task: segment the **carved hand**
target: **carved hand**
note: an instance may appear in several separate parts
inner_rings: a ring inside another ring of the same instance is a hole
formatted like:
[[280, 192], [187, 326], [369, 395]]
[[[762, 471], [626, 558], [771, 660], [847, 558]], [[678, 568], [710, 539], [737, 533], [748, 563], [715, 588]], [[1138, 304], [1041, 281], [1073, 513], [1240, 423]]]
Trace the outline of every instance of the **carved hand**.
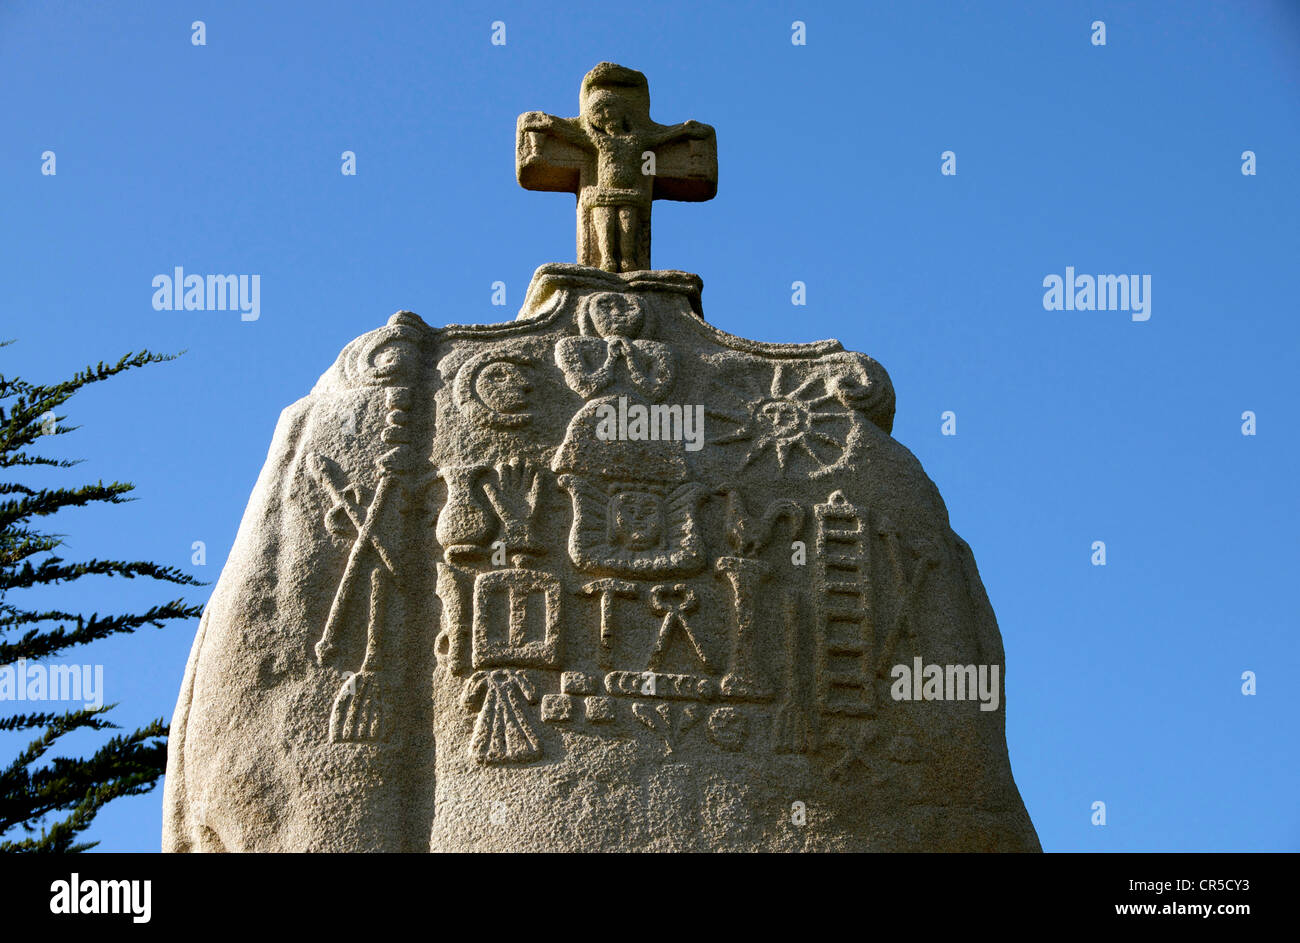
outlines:
[[503, 525], [503, 539], [507, 547], [511, 549], [531, 546], [530, 522], [536, 510], [540, 494], [541, 478], [535, 466], [525, 459], [518, 458], [496, 465], [497, 482], [485, 481], [484, 492]]
[[708, 139], [713, 133], [713, 129], [709, 126], [693, 120], [687, 120], [681, 126], [684, 134], [688, 137], [699, 139]]
[[541, 111], [530, 111], [522, 114], [520, 118], [520, 129], [526, 131], [545, 131], [550, 129], [552, 125], [552, 117]]

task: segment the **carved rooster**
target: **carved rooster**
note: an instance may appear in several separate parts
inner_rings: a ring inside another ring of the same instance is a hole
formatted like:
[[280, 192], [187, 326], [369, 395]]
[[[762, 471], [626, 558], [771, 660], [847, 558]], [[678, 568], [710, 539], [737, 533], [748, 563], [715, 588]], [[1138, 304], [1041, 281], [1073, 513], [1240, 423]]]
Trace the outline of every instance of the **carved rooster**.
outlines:
[[733, 552], [742, 557], [757, 557], [770, 541], [777, 520], [783, 516], [788, 519], [792, 534], [797, 534], [803, 529], [804, 509], [792, 500], [780, 499], [769, 504], [760, 518], [753, 517], [746, 511], [743, 499], [738, 490], [730, 488], [719, 488], [714, 493], [726, 497], [726, 539]]

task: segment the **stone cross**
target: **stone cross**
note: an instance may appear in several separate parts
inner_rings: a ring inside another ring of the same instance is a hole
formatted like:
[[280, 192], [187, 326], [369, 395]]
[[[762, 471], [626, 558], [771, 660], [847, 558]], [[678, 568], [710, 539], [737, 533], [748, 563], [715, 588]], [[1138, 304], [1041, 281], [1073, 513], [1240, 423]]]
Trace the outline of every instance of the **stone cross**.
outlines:
[[650, 119], [648, 83], [643, 73], [603, 61], [584, 76], [580, 93], [580, 116], [565, 119], [538, 112], [524, 112], [517, 121], [516, 166], [518, 181], [525, 189], [577, 193], [577, 262], [614, 272], [650, 270], [651, 212], [652, 200], [703, 201], [714, 198], [717, 188], [716, 134], [712, 127], [692, 121], [666, 127]]

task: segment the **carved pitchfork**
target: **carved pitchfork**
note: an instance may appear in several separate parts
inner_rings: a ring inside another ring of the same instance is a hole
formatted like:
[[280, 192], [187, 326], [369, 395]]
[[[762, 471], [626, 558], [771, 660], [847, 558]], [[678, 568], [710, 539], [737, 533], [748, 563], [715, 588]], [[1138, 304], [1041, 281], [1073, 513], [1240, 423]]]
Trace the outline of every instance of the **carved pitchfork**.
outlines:
[[[365, 653], [358, 673], [350, 675], [336, 697], [330, 719], [330, 739], [338, 743], [377, 739], [387, 732], [382, 710], [381, 673], [381, 634], [385, 619], [385, 599], [400, 604], [400, 592], [392, 592], [398, 585], [398, 556], [384, 543], [402, 531], [400, 519], [384, 527], [393, 501], [400, 502], [410, 468], [409, 441], [404, 428], [410, 397], [409, 389], [388, 389], [387, 398], [388, 411], [382, 441], [396, 446], [377, 459], [380, 476], [373, 500], [367, 509], [361, 503], [359, 489], [348, 484], [335, 463], [318, 454], [310, 455], [309, 469], [334, 501], [326, 520], [337, 534], [339, 512], [345, 514], [356, 534], [321, 637], [314, 650], [322, 667], [336, 655], [343, 622], [364, 577], [368, 577], [369, 589]], [[400, 613], [390, 614], [391, 621], [400, 622]]]

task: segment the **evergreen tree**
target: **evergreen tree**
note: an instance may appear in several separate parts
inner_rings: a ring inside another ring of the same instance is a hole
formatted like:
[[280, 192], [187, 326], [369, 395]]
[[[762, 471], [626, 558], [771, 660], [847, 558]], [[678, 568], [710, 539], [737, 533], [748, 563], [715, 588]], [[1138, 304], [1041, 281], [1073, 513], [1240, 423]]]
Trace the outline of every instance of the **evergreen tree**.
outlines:
[[[12, 481], [0, 481], [0, 666], [53, 658], [76, 646], [150, 625], [160, 628], [170, 620], [196, 618], [203, 608], [178, 599], [152, 606], [146, 612], [87, 616], [57, 608], [26, 609], [11, 600], [15, 591], [63, 584], [88, 576], [143, 577], [180, 585], [203, 585], [178, 569], [141, 561], [99, 560], [69, 562], [57, 555], [63, 536], [36, 529], [36, 523], [63, 509], [130, 501], [131, 483], [98, 483], [72, 488], [36, 488]], [[118, 797], [150, 792], [165, 770], [167, 724], [160, 718], [133, 732], [112, 737], [88, 757], [46, 757], [58, 740], [73, 731], [118, 729], [105, 715], [115, 704], [62, 712], [26, 713], [0, 718], [0, 731], [43, 730], [11, 763], [0, 768], [0, 851], [47, 852], [81, 852], [97, 844], [75, 841], [106, 803]], [[47, 387], [0, 375], [0, 468], [17, 469], [29, 466], [73, 467], [79, 462], [49, 458], [34, 451], [40, 439], [73, 431], [55, 412], [80, 389], [134, 368], [175, 358], [145, 350], [110, 365], [101, 362], [60, 383]], [[46, 829], [48, 815], [68, 813]]]

